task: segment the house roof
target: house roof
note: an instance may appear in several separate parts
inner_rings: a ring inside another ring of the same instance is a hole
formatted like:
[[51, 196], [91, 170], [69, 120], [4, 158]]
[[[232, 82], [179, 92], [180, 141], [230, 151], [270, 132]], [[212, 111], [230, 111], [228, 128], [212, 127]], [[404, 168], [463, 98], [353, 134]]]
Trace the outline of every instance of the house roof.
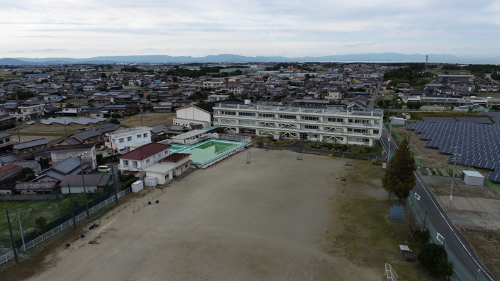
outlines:
[[63, 140], [63, 141], [67, 142], [70, 145], [75, 145], [82, 144], [82, 142], [76, 138], [70, 137], [71, 138], [67, 138]]
[[99, 129], [98, 130], [102, 133], [108, 133], [116, 130], [122, 126], [123, 125], [118, 124], [114, 124], [110, 123], [105, 126]]
[[2, 179], [17, 173], [20, 172], [23, 167], [18, 165], [12, 164], [7, 164], [7, 165], [0, 167], [0, 179]]
[[147, 158], [155, 154], [167, 149], [171, 147], [170, 145], [163, 144], [152, 142], [148, 144], [147, 144], [129, 152], [119, 156], [118, 158], [121, 159], [142, 160]]
[[90, 138], [95, 137], [100, 135], [100, 133], [94, 130], [84, 130], [86, 131], [77, 132], [73, 134], [73, 137], [77, 137], [78, 139], [83, 140]]
[[0, 138], [3, 138], [8, 137], [13, 135], [10, 133], [0, 132]]
[[0, 156], [0, 162], [3, 163], [9, 163], [21, 160], [22, 158], [15, 154], [12, 154], [8, 155]]
[[115, 135], [124, 133], [131, 132], [139, 130], [147, 129], [151, 130], [151, 127], [141, 126], [139, 127], [129, 128], [112, 132], [109, 132], [108, 135]]
[[44, 138], [39, 138], [41, 139], [37, 139], [20, 143], [15, 144], [13, 147], [15, 149], [23, 149], [37, 146], [44, 145], [48, 144], [48, 141]]
[[80, 166], [80, 162], [78, 159], [71, 157], [69, 157], [64, 160], [52, 166], [52, 170], [53, 170], [66, 174], [72, 171]]
[[[101, 186], [105, 186], [109, 181], [110, 183], [111, 175], [107, 174], [92, 174], [90, 175], [83, 175], [84, 182], [86, 187], [95, 186], [99, 187]], [[76, 187], [83, 186], [82, 177], [82, 175], [66, 175], [59, 185], [63, 187], [68, 185]]]
[[52, 181], [47, 181], [45, 182], [20, 182], [16, 183], [15, 189], [18, 190], [53, 190], [56, 186], [56, 182]]
[[55, 151], [74, 150], [87, 150], [95, 146], [94, 142], [89, 144], [84, 144], [66, 145], [60, 145], [54, 146], [49, 150], [50, 152]]
[[29, 160], [31, 161], [16, 161], [11, 163], [17, 165], [24, 167], [30, 168], [34, 170], [40, 167], [40, 165], [38, 161], [34, 160]]
[[174, 162], [174, 163], [189, 157], [192, 154], [184, 153], [174, 153], [160, 160], [160, 162]]

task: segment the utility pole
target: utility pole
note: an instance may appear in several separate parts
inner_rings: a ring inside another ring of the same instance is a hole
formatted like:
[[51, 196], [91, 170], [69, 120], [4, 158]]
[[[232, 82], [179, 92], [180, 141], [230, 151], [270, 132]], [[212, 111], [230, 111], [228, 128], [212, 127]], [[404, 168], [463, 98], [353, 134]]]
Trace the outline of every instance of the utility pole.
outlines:
[[118, 204], [117, 192], [116, 188], [117, 188], [115, 183], [114, 170], [112, 165], [111, 164], [111, 169], [113, 184], [113, 188], [115, 195], [115, 202], [117, 206]]
[[8, 224], [11, 238], [12, 246], [12, 250], [13, 248], [16, 263], [18, 263], [18, 258], [17, 253], [13, 236], [11, 226], [9, 217], [7, 208], [6, 211], [7, 220]]
[[18, 217], [19, 223], [21, 234], [23, 245], [23, 252], [26, 252], [26, 250], [23, 231], [21, 220], [21, 214], [19, 208], [18, 210]]
[[452, 179], [450, 194], [449, 207], [450, 211], [451, 210], [452, 204], [452, 199], [453, 189], [455, 173], [456, 166], [458, 154], [457, 149], [458, 151], [458, 146], [456, 146], [454, 157], [454, 165]]
[[68, 182], [68, 188], [70, 199], [71, 211], [73, 222], [74, 227], [76, 230], [76, 220], [75, 220], [73, 207], [72, 200], [72, 194], [70, 189], [70, 185]]
[[82, 164], [82, 157], [89, 152], [84, 152], [86, 153], [81, 153], [76, 155], [76, 157], [78, 157], [80, 161], [80, 165], [82, 178], [82, 182], [85, 195], [86, 211], [87, 216], [88, 220], [90, 218], [88, 206], [87, 194], [84, 179], [84, 174]]
[[390, 144], [391, 146], [390, 135], [388, 138], [388, 147], [389, 147], [388, 151], [389, 149], [388, 154], [388, 163], [390, 162], [391, 154], [391, 148]]

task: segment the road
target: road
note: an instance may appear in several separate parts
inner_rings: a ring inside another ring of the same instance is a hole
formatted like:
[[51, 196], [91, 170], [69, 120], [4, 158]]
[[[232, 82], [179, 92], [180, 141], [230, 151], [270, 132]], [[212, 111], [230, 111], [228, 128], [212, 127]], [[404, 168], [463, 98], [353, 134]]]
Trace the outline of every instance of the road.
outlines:
[[[435, 228], [438, 233], [446, 239], [445, 243], [447, 248], [451, 249], [456, 256], [467, 269], [470, 273], [464, 272], [464, 268], [455, 267], [457, 274], [461, 276], [462, 280], [470, 280], [471, 273], [475, 278], [475, 276], [480, 268], [482, 272], [483, 278], [478, 280], [496, 280], [493, 276], [479, 260], [466, 240], [459, 231], [453, 224], [428, 188], [425, 182], [417, 172], [414, 172], [417, 180], [416, 186], [412, 190], [420, 196], [419, 203], [421, 207], [427, 214], [427, 220], [429, 220]], [[397, 150], [397, 144], [394, 139], [390, 135], [389, 131], [383, 126], [382, 136], [380, 140], [389, 148], [389, 144], [388, 140], [390, 139], [390, 150], [392, 156]]]
[[369, 99], [367, 105], [367, 109], [372, 109], [375, 103], [378, 93], [380, 90], [382, 84], [383, 78], [378, 82], [378, 83], [374, 93]]

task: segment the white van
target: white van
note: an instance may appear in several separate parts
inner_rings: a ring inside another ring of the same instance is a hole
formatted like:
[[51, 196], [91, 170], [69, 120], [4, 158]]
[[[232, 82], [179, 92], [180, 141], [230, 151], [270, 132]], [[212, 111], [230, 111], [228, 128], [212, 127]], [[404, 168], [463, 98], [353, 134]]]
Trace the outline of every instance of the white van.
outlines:
[[105, 165], [101, 166], [98, 166], [98, 172], [106, 173], [111, 172], [111, 168]]

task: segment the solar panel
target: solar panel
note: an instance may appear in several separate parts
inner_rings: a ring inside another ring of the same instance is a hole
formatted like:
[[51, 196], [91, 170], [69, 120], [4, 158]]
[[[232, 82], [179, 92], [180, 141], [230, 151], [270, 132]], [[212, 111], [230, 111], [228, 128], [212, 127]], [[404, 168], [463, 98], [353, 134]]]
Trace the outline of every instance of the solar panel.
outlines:
[[[458, 146], [458, 152], [457, 163], [487, 169], [495, 170], [488, 178], [495, 181], [500, 181], [500, 177], [493, 173], [500, 173], [500, 123], [494, 123], [486, 124], [474, 122], [465, 122], [461, 121], [456, 123], [448, 122], [419, 122], [411, 124], [406, 127], [420, 134], [419, 139], [427, 140], [425, 146], [437, 148], [439, 152], [451, 154], [446, 161], [450, 162], [454, 162], [455, 158], [454, 154]], [[464, 117], [471, 119], [468, 121], [485, 121], [476, 118], [484, 119], [484, 117]]]
[[451, 123], [457, 122], [454, 117], [423, 117], [423, 119], [425, 122], [442, 123], [446, 123], [453, 122]]
[[456, 117], [459, 123], [460, 122], [476, 123], [489, 124], [494, 123], [487, 117]]

